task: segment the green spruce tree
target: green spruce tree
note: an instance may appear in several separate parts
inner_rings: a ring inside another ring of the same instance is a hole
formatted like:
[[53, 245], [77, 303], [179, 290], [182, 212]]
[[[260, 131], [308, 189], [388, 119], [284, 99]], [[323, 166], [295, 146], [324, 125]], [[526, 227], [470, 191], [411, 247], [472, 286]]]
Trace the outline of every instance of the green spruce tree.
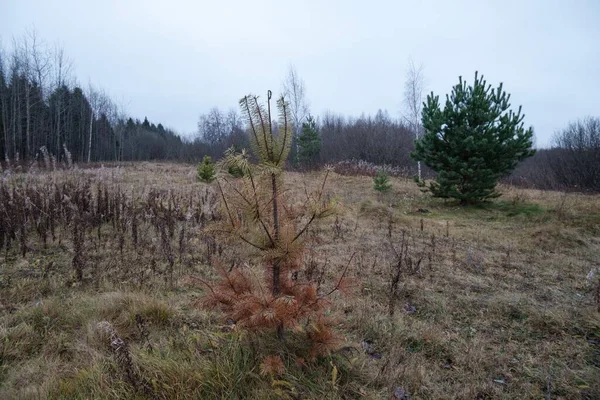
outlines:
[[500, 178], [512, 171], [519, 162], [535, 153], [532, 147], [533, 128], [525, 129], [520, 106], [517, 113], [510, 110], [509, 95], [505, 93], [501, 84], [494, 90], [476, 72], [473, 86], [468, 86], [459, 76], [459, 83], [454, 87], [450, 96], [446, 96], [445, 108], [440, 109], [439, 96], [429, 95], [423, 109], [422, 122], [425, 132], [421, 139], [415, 142], [415, 151], [410, 155], [415, 159], [423, 162], [437, 173], [436, 180], [429, 185], [429, 190], [437, 197], [458, 199], [463, 203], [473, 203], [499, 196], [495, 189]]
[[379, 192], [386, 192], [391, 188], [391, 184], [389, 181], [389, 176], [385, 170], [381, 169], [380, 169], [375, 177], [373, 177], [374, 187], [375, 190]]
[[309, 168], [314, 166], [318, 160], [321, 148], [321, 137], [320, 137], [315, 119], [310, 114], [305, 122], [302, 125], [302, 131], [298, 138], [299, 154], [299, 159], [302, 164], [309, 167]]
[[213, 181], [216, 177], [215, 169], [214, 165], [210, 156], [204, 156], [202, 163], [199, 164], [197, 168], [197, 177], [198, 181], [209, 183]]

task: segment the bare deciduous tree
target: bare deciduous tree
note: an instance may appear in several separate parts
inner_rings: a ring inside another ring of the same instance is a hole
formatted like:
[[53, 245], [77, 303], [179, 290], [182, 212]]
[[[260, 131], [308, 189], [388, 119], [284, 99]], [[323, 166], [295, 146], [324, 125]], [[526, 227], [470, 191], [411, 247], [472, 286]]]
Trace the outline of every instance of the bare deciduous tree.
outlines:
[[340, 115], [328, 113], [322, 117], [319, 130], [321, 138], [321, 150], [320, 163], [332, 163], [350, 160], [360, 160], [380, 165], [387, 164], [408, 169], [414, 165], [409, 155], [412, 145], [412, 133], [406, 125], [400, 121], [391, 119], [387, 112], [379, 110], [375, 116], [362, 116], [358, 118], [346, 118]]
[[[57, 45], [54, 51], [54, 71], [55, 89], [59, 89], [67, 84], [72, 68], [72, 62], [66, 55], [63, 48]], [[56, 154], [60, 154], [61, 150], [61, 115], [64, 106], [59, 97], [56, 109], [57, 109], [56, 122], [57, 120], [56, 133]]]
[[[10, 81], [15, 83], [12, 84], [10, 96], [11, 98], [11, 120], [12, 142], [12, 151], [13, 157], [18, 158], [17, 141], [17, 137], [21, 138], [21, 131], [22, 129], [21, 124], [17, 124], [17, 121], [21, 120], [21, 103], [19, 81], [18, 77], [22, 74], [22, 64], [19, 56], [19, 52], [15, 50], [11, 58], [10, 69]], [[13, 48], [17, 48], [16, 42], [13, 38]]]
[[4, 141], [0, 144], [3, 149], [3, 156], [6, 161], [8, 159], [9, 145], [9, 134], [8, 130], [9, 126], [8, 121], [8, 92], [5, 88], [6, 82], [6, 73], [5, 58], [4, 49], [0, 41], [0, 115], [2, 130], [1, 134], [3, 135]]
[[197, 154], [192, 158], [201, 158], [206, 155], [216, 158], [222, 157], [225, 150], [233, 146], [238, 150], [246, 146], [248, 138], [244, 130], [244, 123], [242, 118], [238, 112], [233, 108], [226, 112], [214, 106], [209, 112], [200, 116], [198, 124], [198, 135], [194, 141], [193, 147], [197, 147], [193, 152]]
[[87, 163], [91, 162], [92, 154], [93, 124], [96, 118], [97, 118], [101, 115], [109, 116], [113, 110], [114, 106], [108, 95], [101, 89], [94, 88], [90, 81], [88, 85], [87, 97], [90, 107], [89, 135], [88, 144]]
[[287, 102], [289, 103], [294, 141], [293, 148], [293, 157], [297, 160], [298, 153], [297, 144], [297, 140], [302, 128], [302, 124], [309, 114], [309, 106], [306, 97], [306, 91], [305, 84], [298, 74], [294, 66], [290, 65], [287, 75], [282, 86], [282, 92]]
[[595, 191], [600, 190], [600, 170], [598, 167], [600, 164], [600, 118], [589, 117], [570, 123], [566, 128], [555, 134], [553, 141], [553, 146], [555, 150], [560, 150], [560, 157], [559, 162], [552, 162], [550, 165], [559, 181], [570, 187], [577, 187]]
[[203, 140], [210, 144], [217, 144], [221, 142], [227, 134], [226, 117], [223, 112], [216, 107], [214, 107], [206, 114], [201, 115], [198, 124], [198, 131]]
[[230, 133], [235, 131], [238, 130], [242, 131], [244, 127], [244, 123], [242, 118], [239, 113], [235, 109], [231, 108], [228, 112], [226, 118], [226, 125], [229, 132]]
[[[51, 56], [46, 43], [39, 39], [35, 30], [27, 32], [31, 45], [31, 54], [30, 79], [38, 89], [38, 94], [31, 105], [33, 107], [39, 107], [43, 105], [49, 84], [48, 80], [50, 71]], [[39, 136], [34, 133], [31, 138], [31, 150], [32, 154], [40, 147]], [[34, 129], [40, 130], [45, 124], [43, 113], [40, 117]]]
[[34, 76], [33, 79], [38, 85], [40, 90], [41, 98], [44, 99], [44, 94], [48, 86], [48, 78], [50, 73], [51, 59], [51, 55], [45, 43], [41, 41], [37, 38], [37, 34], [35, 29], [27, 34], [31, 41], [31, 46], [32, 50], [31, 55], [33, 66], [33, 72]]
[[[21, 61], [21, 74], [25, 76], [30, 82], [33, 77], [33, 70], [31, 64], [31, 53], [30, 44], [28, 38], [28, 34], [22, 38], [18, 46], [15, 39], [14, 47], [18, 49], [18, 56]], [[25, 118], [26, 122], [25, 129], [25, 144], [23, 147], [23, 157], [26, 161], [29, 155], [28, 152], [31, 145], [31, 91], [32, 87], [28, 82], [24, 85], [25, 103]]]
[[[405, 113], [404, 117], [414, 134], [416, 140], [418, 140], [422, 133], [422, 126], [420, 122], [423, 100], [424, 81], [422, 64], [416, 67], [413, 61], [410, 60], [407, 72], [404, 93], [404, 101]], [[418, 178], [421, 179], [421, 164], [418, 160]]]
[[[189, 144], [174, 132], [160, 124], [156, 125], [131, 119], [114, 104], [103, 91], [91, 86], [84, 91], [70, 73], [71, 64], [61, 47], [49, 47], [32, 29], [22, 36], [13, 38], [7, 51], [0, 42], [0, 156], [2, 165], [35, 166], [36, 153], [43, 147], [45, 153], [77, 162], [130, 159], [173, 159], [186, 154], [181, 150]], [[231, 115], [232, 125], [242, 126], [238, 116]], [[236, 132], [236, 138], [244, 136], [240, 127]], [[222, 143], [219, 148], [223, 149], [228, 143]]]
[[89, 131], [88, 146], [87, 163], [91, 162], [92, 141], [93, 125], [94, 120], [97, 107], [98, 109], [98, 100], [99, 94], [97, 90], [93, 87], [90, 80], [88, 84], [88, 89], [87, 96], [90, 106], [90, 110]]

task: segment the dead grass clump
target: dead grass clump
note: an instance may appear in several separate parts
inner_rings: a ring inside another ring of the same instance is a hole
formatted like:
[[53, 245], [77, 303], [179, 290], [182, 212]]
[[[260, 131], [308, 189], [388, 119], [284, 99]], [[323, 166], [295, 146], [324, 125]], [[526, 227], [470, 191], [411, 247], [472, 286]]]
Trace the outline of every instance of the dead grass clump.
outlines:
[[362, 160], [347, 160], [338, 162], [332, 166], [334, 172], [341, 175], [348, 175], [352, 176], [361, 175], [373, 177], [377, 175], [380, 171], [384, 171], [390, 176], [407, 178], [411, 178], [410, 169], [403, 167], [397, 167], [390, 165], [378, 165]]
[[99, 317], [111, 323], [120, 333], [121, 337], [128, 340], [132, 337], [138, 337], [141, 333], [138, 326], [140, 323], [137, 321], [141, 318], [144, 324], [151, 325], [156, 328], [163, 329], [171, 326], [174, 322], [175, 314], [172, 308], [165, 303], [147, 295], [130, 293], [115, 292], [102, 295], [101, 300], [96, 313]]
[[43, 337], [37, 333], [34, 327], [25, 322], [22, 322], [12, 327], [3, 327], [0, 333], [0, 353], [4, 362], [8, 363], [28, 358], [36, 354], [40, 351], [44, 344]]
[[109, 339], [110, 349], [115, 361], [121, 370], [125, 379], [133, 388], [135, 392], [141, 393], [147, 397], [154, 398], [153, 389], [147, 379], [140, 374], [133, 362], [128, 343], [123, 340], [109, 322], [105, 321], [102, 321], [97, 324], [97, 329], [103, 332]]

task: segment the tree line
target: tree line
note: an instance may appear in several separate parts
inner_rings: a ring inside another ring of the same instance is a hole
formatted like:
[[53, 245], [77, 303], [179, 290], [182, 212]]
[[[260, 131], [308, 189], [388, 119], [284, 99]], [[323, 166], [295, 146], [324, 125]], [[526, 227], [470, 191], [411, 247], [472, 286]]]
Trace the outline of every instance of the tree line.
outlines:
[[[241, 115], [233, 108], [227, 111], [214, 108], [200, 115], [195, 138], [184, 137], [158, 123], [127, 116], [122, 107], [110, 98], [106, 92], [90, 83], [82, 86], [73, 75], [72, 63], [62, 48], [51, 46], [38, 38], [35, 32], [29, 32], [13, 40], [8, 49], [0, 45], [0, 155], [4, 164], [38, 162], [45, 152], [64, 162], [68, 156], [73, 162], [164, 160], [198, 162], [206, 155], [219, 160], [228, 148], [240, 149], [249, 147], [249, 139]], [[347, 117], [330, 111], [319, 117], [311, 113], [305, 84], [295, 69], [291, 66], [280, 88], [289, 103], [293, 135], [288, 166], [295, 168], [313, 168], [348, 160], [359, 160], [374, 164], [395, 166], [406, 171], [407, 176], [421, 175], [418, 163], [409, 156], [414, 149], [414, 140], [424, 134], [420, 119], [423, 101], [424, 82], [422, 69], [411, 62], [408, 70], [403, 99], [406, 110], [401, 118], [393, 118], [385, 111], [380, 110], [374, 115]], [[589, 118], [572, 123], [555, 135], [550, 149], [539, 149], [534, 156], [523, 161], [504, 181], [519, 185], [544, 189], [571, 189], [600, 192], [600, 118]], [[424, 178], [431, 177], [434, 173], [423, 165]]]
[[62, 48], [50, 46], [38, 38], [35, 32], [28, 32], [20, 38], [13, 40], [9, 51], [0, 45], [0, 153], [6, 163], [30, 162], [40, 158], [45, 153], [53, 156], [60, 162], [70, 157], [70, 162], [122, 161], [133, 160], [179, 159], [182, 140], [176, 133], [162, 125], [127, 117], [120, 106], [103, 91], [89, 83], [86, 87], [78, 83], [72, 72], [72, 63]]
[[511, 184], [542, 189], [563, 190], [571, 190], [587, 192], [600, 192], [600, 117], [587, 117], [570, 123], [563, 129], [557, 132], [553, 138], [552, 147], [545, 149], [539, 149], [533, 157], [522, 162], [506, 181]]
[[[425, 130], [421, 122], [423, 99], [423, 77], [422, 68], [410, 63], [404, 93], [405, 114], [400, 119], [391, 118], [387, 111], [380, 110], [374, 116], [366, 115], [354, 118], [330, 112], [318, 117], [312, 116], [306, 97], [304, 83], [292, 66], [282, 87], [282, 91], [290, 103], [294, 136], [288, 165], [297, 168], [315, 168], [350, 160], [363, 161], [372, 164], [394, 166], [396, 171], [401, 170], [407, 177], [420, 176], [422, 171], [424, 178], [432, 178], [437, 174], [425, 165], [421, 166], [409, 156], [414, 150], [415, 139], [421, 138]], [[600, 193], [600, 118], [589, 117], [569, 124], [566, 128], [555, 133], [550, 148], [537, 149], [534, 155], [523, 159], [510, 174], [502, 178], [503, 182], [525, 187], [558, 190], [574, 190]], [[243, 148], [248, 147], [248, 138], [234, 109], [226, 113], [214, 107], [208, 114], [201, 115], [198, 126], [198, 134], [195, 140], [196, 152], [188, 152], [188, 159], [196, 159], [198, 151], [219, 159], [228, 147]]]

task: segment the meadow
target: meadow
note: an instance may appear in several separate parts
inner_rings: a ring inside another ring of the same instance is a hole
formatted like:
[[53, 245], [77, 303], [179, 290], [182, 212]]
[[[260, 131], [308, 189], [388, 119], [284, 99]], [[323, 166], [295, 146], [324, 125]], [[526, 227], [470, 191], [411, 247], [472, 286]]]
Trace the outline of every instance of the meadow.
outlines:
[[[160, 163], [133, 163], [66, 170], [4, 174], [0, 187], [0, 398], [101, 399], [145, 398], [160, 399], [208, 398], [307, 399], [599, 399], [600, 391], [600, 196], [500, 186], [501, 198], [476, 206], [463, 206], [425, 194], [409, 179], [394, 176], [390, 192], [376, 193], [371, 177], [331, 172], [324, 192], [337, 203], [335, 213], [311, 227], [302, 272], [314, 278], [322, 292], [329, 292], [343, 273], [352, 279], [352, 288], [332, 295], [328, 310], [345, 342], [326, 357], [300, 362], [291, 356], [295, 343], [293, 334], [282, 344], [274, 335], [249, 333], [199, 303], [207, 290], [197, 279], [212, 281], [217, 277], [215, 265], [252, 269], [255, 258], [251, 248], [211, 234], [211, 227], [224, 217], [217, 184], [197, 183], [195, 165]], [[323, 172], [285, 172], [285, 196], [293, 200], [320, 183]], [[278, 351], [286, 367], [275, 375], [260, 374], [261, 360]]]

